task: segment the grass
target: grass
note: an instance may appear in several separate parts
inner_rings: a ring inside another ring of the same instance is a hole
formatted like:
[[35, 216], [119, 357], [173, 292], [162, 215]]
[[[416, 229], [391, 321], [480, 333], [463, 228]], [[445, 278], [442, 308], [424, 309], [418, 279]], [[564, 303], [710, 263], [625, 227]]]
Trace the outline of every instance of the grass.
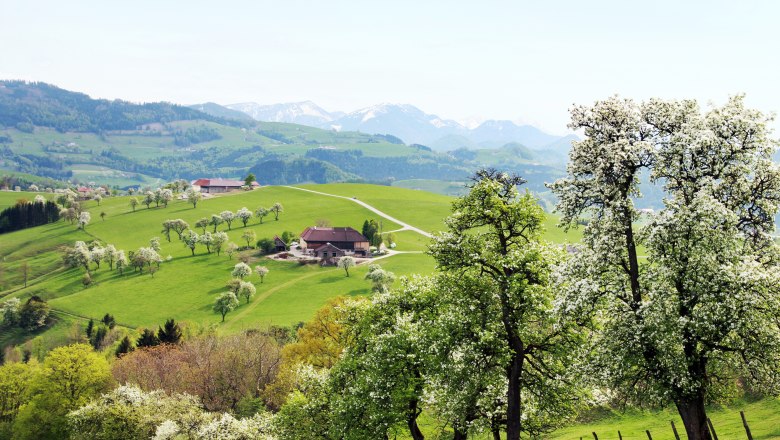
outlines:
[[[675, 439], [669, 422], [673, 420], [681, 438], [685, 438], [684, 426], [677, 412], [671, 409], [657, 412], [631, 411], [613, 416], [593, 423], [574, 425], [558, 430], [544, 438], [552, 440], [577, 440], [581, 438], [593, 439], [592, 433], [595, 432], [600, 440], [618, 439], [618, 430], [625, 439], [647, 439], [645, 430], [650, 430], [653, 440], [671, 440]], [[719, 439], [747, 439], [739, 412], [744, 411], [754, 439], [759, 440], [780, 439], [780, 425], [777, 418], [780, 413], [780, 398], [765, 398], [758, 401], [749, 402], [743, 401], [730, 406], [709, 409], [708, 413]]]
[[[416, 190], [377, 185], [341, 183], [337, 184], [307, 185], [297, 185], [301, 187], [331, 194], [357, 198], [400, 220], [432, 233], [445, 229], [444, 220], [451, 212], [452, 197]], [[548, 214], [544, 227], [545, 231], [544, 238], [554, 243], [570, 243], [579, 242], [581, 238], [581, 230], [571, 230], [567, 232], [557, 227], [558, 217]], [[384, 230], [389, 232], [389, 226], [385, 223]]]
[[468, 191], [464, 184], [467, 182], [457, 182], [440, 180], [422, 179], [408, 179], [406, 180], [397, 180], [392, 183], [392, 187], [397, 187], [423, 191], [450, 196], [459, 196], [464, 194]]
[[[119, 324], [133, 328], [157, 326], [169, 318], [205, 325], [218, 325], [218, 331], [227, 333], [269, 324], [288, 325], [309, 319], [329, 298], [339, 295], [367, 295], [370, 291], [370, 283], [363, 279], [367, 266], [357, 266], [347, 278], [341, 269], [271, 260], [260, 256], [254, 250], [244, 251], [251, 265], [263, 264], [271, 270], [263, 284], [254, 274], [250, 279], [257, 287], [257, 295], [248, 305], [244, 303], [228, 315], [224, 325], [211, 308], [217, 295], [226, 290], [225, 284], [238, 258], [206, 253], [204, 248], [198, 248], [194, 257], [173, 232], [170, 243], [161, 234], [161, 224], [165, 219], [182, 218], [192, 226], [200, 218], [226, 210], [235, 211], [245, 206], [253, 211], [259, 206], [269, 206], [278, 201], [285, 206], [277, 222], [271, 214], [261, 225], [254, 217], [245, 229], [239, 221], [233, 223], [231, 231], [223, 224], [217, 229], [226, 231], [232, 241], [245, 246], [241, 236], [247, 228], [255, 231], [258, 238], [269, 237], [289, 231], [297, 234], [320, 218], [327, 218], [333, 225], [360, 228], [365, 219], [376, 217], [370, 211], [348, 200], [333, 198], [283, 187], [264, 187], [254, 191], [220, 196], [200, 201], [196, 208], [182, 200], [174, 200], [169, 206], [149, 209], [141, 205], [132, 211], [128, 197], [105, 198], [99, 206], [93, 201], [83, 202], [84, 207], [92, 216], [92, 222], [83, 231], [68, 223], [62, 222], [5, 234], [0, 242], [5, 288], [0, 295], [23, 299], [38, 294], [63, 316], [98, 319], [106, 313], [114, 314]], [[154, 276], [130, 272], [120, 275], [103, 265], [92, 273], [93, 284], [87, 288], [82, 285], [83, 269], [63, 269], [58, 248], [78, 240], [109, 243], [127, 252], [148, 245], [150, 237], [161, 237], [163, 258], [171, 256]], [[398, 276], [433, 271], [433, 260], [425, 254], [414, 253], [397, 255], [377, 261]], [[422, 251], [428, 239], [410, 231], [396, 233], [397, 250]], [[31, 268], [29, 287], [23, 288], [20, 270], [23, 261]], [[22, 195], [31, 198], [29, 193], [0, 193], [0, 204], [6, 199], [10, 204]], [[400, 225], [384, 220], [385, 230], [399, 229]], [[16, 343], [22, 339], [18, 336], [11, 339]], [[107, 214], [101, 221], [100, 212]]]

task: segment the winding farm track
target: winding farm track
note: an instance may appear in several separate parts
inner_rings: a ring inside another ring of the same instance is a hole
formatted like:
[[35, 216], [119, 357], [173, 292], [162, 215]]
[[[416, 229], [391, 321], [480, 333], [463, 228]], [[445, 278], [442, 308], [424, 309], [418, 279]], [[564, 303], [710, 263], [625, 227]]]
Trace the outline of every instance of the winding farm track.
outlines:
[[392, 232], [396, 232], [406, 230], [410, 230], [429, 238], [433, 238], [432, 234], [402, 221], [385, 213], [363, 201], [354, 198], [332, 194], [293, 186], [284, 186], [284, 187], [317, 194], [332, 197], [348, 200], [358, 204], [384, 218], [402, 226], [403, 227]]

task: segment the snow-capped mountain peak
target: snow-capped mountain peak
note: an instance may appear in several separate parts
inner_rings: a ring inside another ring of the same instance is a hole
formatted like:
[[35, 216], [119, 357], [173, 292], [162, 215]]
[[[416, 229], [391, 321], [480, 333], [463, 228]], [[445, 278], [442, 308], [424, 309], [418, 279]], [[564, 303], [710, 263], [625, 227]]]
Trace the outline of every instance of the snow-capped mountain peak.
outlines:
[[244, 112], [254, 119], [262, 121], [277, 122], [300, 123], [298, 124], [319, 126], [333, 120], [334, 116], [330, 113], [311, 101], [298, 102], [267, 105], [262, 105], [252, 102], [233, 104], [225, 106], [228, 108]]

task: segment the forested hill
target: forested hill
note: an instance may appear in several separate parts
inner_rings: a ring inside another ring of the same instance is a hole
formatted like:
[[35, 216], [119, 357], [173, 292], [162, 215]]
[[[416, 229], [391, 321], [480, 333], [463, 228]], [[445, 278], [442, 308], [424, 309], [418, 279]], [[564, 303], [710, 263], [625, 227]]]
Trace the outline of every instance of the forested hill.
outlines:
[[86, 94], [69, 91], [42, 82], [0, 81], [0, 126], [13, 127], [23, 130], [33, 126], [53, 128], [61, 132], [89, 132], [98, 133], [111, 130], [134, 130], [143, 124], [188, 120], [202, 120], [231, 125], [239, 124], [237, 121], [216, 117], [191, 108], [164, 102], [137, 104], [121, 100], [92, 99]]

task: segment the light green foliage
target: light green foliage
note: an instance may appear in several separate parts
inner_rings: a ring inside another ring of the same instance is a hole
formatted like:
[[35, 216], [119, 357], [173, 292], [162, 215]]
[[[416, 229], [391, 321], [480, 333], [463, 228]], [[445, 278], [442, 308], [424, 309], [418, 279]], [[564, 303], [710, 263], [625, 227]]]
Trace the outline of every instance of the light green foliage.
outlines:
[[[559, 207], [566, 225], [588, 217], [582, 248], [562, 271], [559, 284], [566, 295], [561, 307], [566, 314], [592, 318], [594, 333], [589, 377], [629, 398], [676, 404], [690, 439], [709, 439], [705, 408], [706, 399], [715, 398], [738, 377], [748, 378], [752, 387], [777, 390], [780, 365], [780, 328], [766, 324], [780, 319], [779, 250], [771, 237], [780, 199], [780, 169], [772, 161], [776, 143], [768, 138], [767, 117], [744, 106], [743, 97], [737, 96], [703, 114], [695, 101], [664, 101], [655, 99], [639, 104], [616, 97], [572, 110], [572, 129], [584, 128], [585, 139], [574, 143], [567, 177], [551, 186], [560, 199]], [[632, 200], [640, 195], [637, 183], [640, 173], [649, 173], [656, 188], [664, 193], [664, 207], [642, 227], [635, 224], [639, 216]], [[636, 252], [641, 245], [647, 250], [647, 262], [640, 262]]]
[[[536, 435], [561, 422], [570, 411], [571, 387], [561, 386], [578, 341], [569, 322], [556, 320], [553, 311], [553, 292], [549, 281], [554, 267], [563, 257], [560, 248], [540, 242], [544, 215], [541, 207], [530, 193], [520, 194], [516, 187], [524, 182], [518, 177], [483, 169], [477, 173], [469, 193], [452, 203], [452, 214], [445, 220], [448, 230], [435, 236], [429, 251], [445, 276], [441, 281], [442, 296], [451, 297], [449, 314], [476, 321], [473, 325], [484, 328], [487, 334], [474, 336], [492, 341], [492, 347], [480, 344], [472, 345], [473, 340], [453, 341], [456, 354], [479, 357], [485, 352], [501, 354], [493, 367], [502, 377], [501, 389], [505, 389], [505, 418], [507, 439], [518, 440], [522, 432]], [[454, 388], [452, 400], [464, 398], [459, 393], [474, 392], [468, 388]], [[489, 381], [494, 380], [489, 370], [483, 376]], [[471, 411], [476, 410], [479, 402], [474, 400]], [[485, 409], [494, 414], [500, 407]], [[489, 382], [476, 385], [489, 387]], [[468, 414], [460, 415], [466, 421]], [[472, 354], [465, 350], [478, 350]]]
[[21, 406], [29, 401], [30, 395], [30, 389], [39, 368], [37, 361], [25, 364], [21, 363], [10, 363], [0, 366], [0, 423], [13, 421], [16, 417]]
[[228, 313], [236, 308], [240, 304], [234, 292], [224, 292], [216, 299], [213, 308], [214, 311], [221, 314], [222, 318], [222, 322], [224, 323], [225, 317]]
[[280, 438], [288, 440], [314, 440], [331, 438], [328, 429], [330, 425], [329, 413], [328, 390], [327, 386], [328, 374], [327, 370], [303, 366], [296, 373], [297, 380], [296, 389], [290, 396], [285, 404], [276, 415], [274, 422], [274, 427]]
[[381, 438], [392, 437], [391, 432], [396, 425], [403, 425], [409, 427], [412, 438], [421, 438], [417, 420], [423, 409], [423, 392], [426, 381], [425, 372], [432, 335], [431, 319], [435, 317], [431, 282], [417, 278], [413, 280], [405, 280], [401, 289], [390, 294], [382, 293], [376, 295], [370, 306], [354, 307], [348, 309], [341, 321], [347, 324], [343, 340], [348, 342], [343, 356], [330, 371], [329, 385], [329, 418], [332, 425], [331, 432], [348, 433], [355, 438]]
[[48, 354], [40, 371], [35, 377], [31, 386], [31, 401], [21, 409], [14, 425], [14, 438], [27, 439], [52, 439], [67, 438], [68, 428], [66, 422], [66, 415], [69, 411], [77, 408], [107, 389], [112, 380], [108, 363], [104, 358], [94, 353], [89, 345], [77, 344], [54, 349]]

